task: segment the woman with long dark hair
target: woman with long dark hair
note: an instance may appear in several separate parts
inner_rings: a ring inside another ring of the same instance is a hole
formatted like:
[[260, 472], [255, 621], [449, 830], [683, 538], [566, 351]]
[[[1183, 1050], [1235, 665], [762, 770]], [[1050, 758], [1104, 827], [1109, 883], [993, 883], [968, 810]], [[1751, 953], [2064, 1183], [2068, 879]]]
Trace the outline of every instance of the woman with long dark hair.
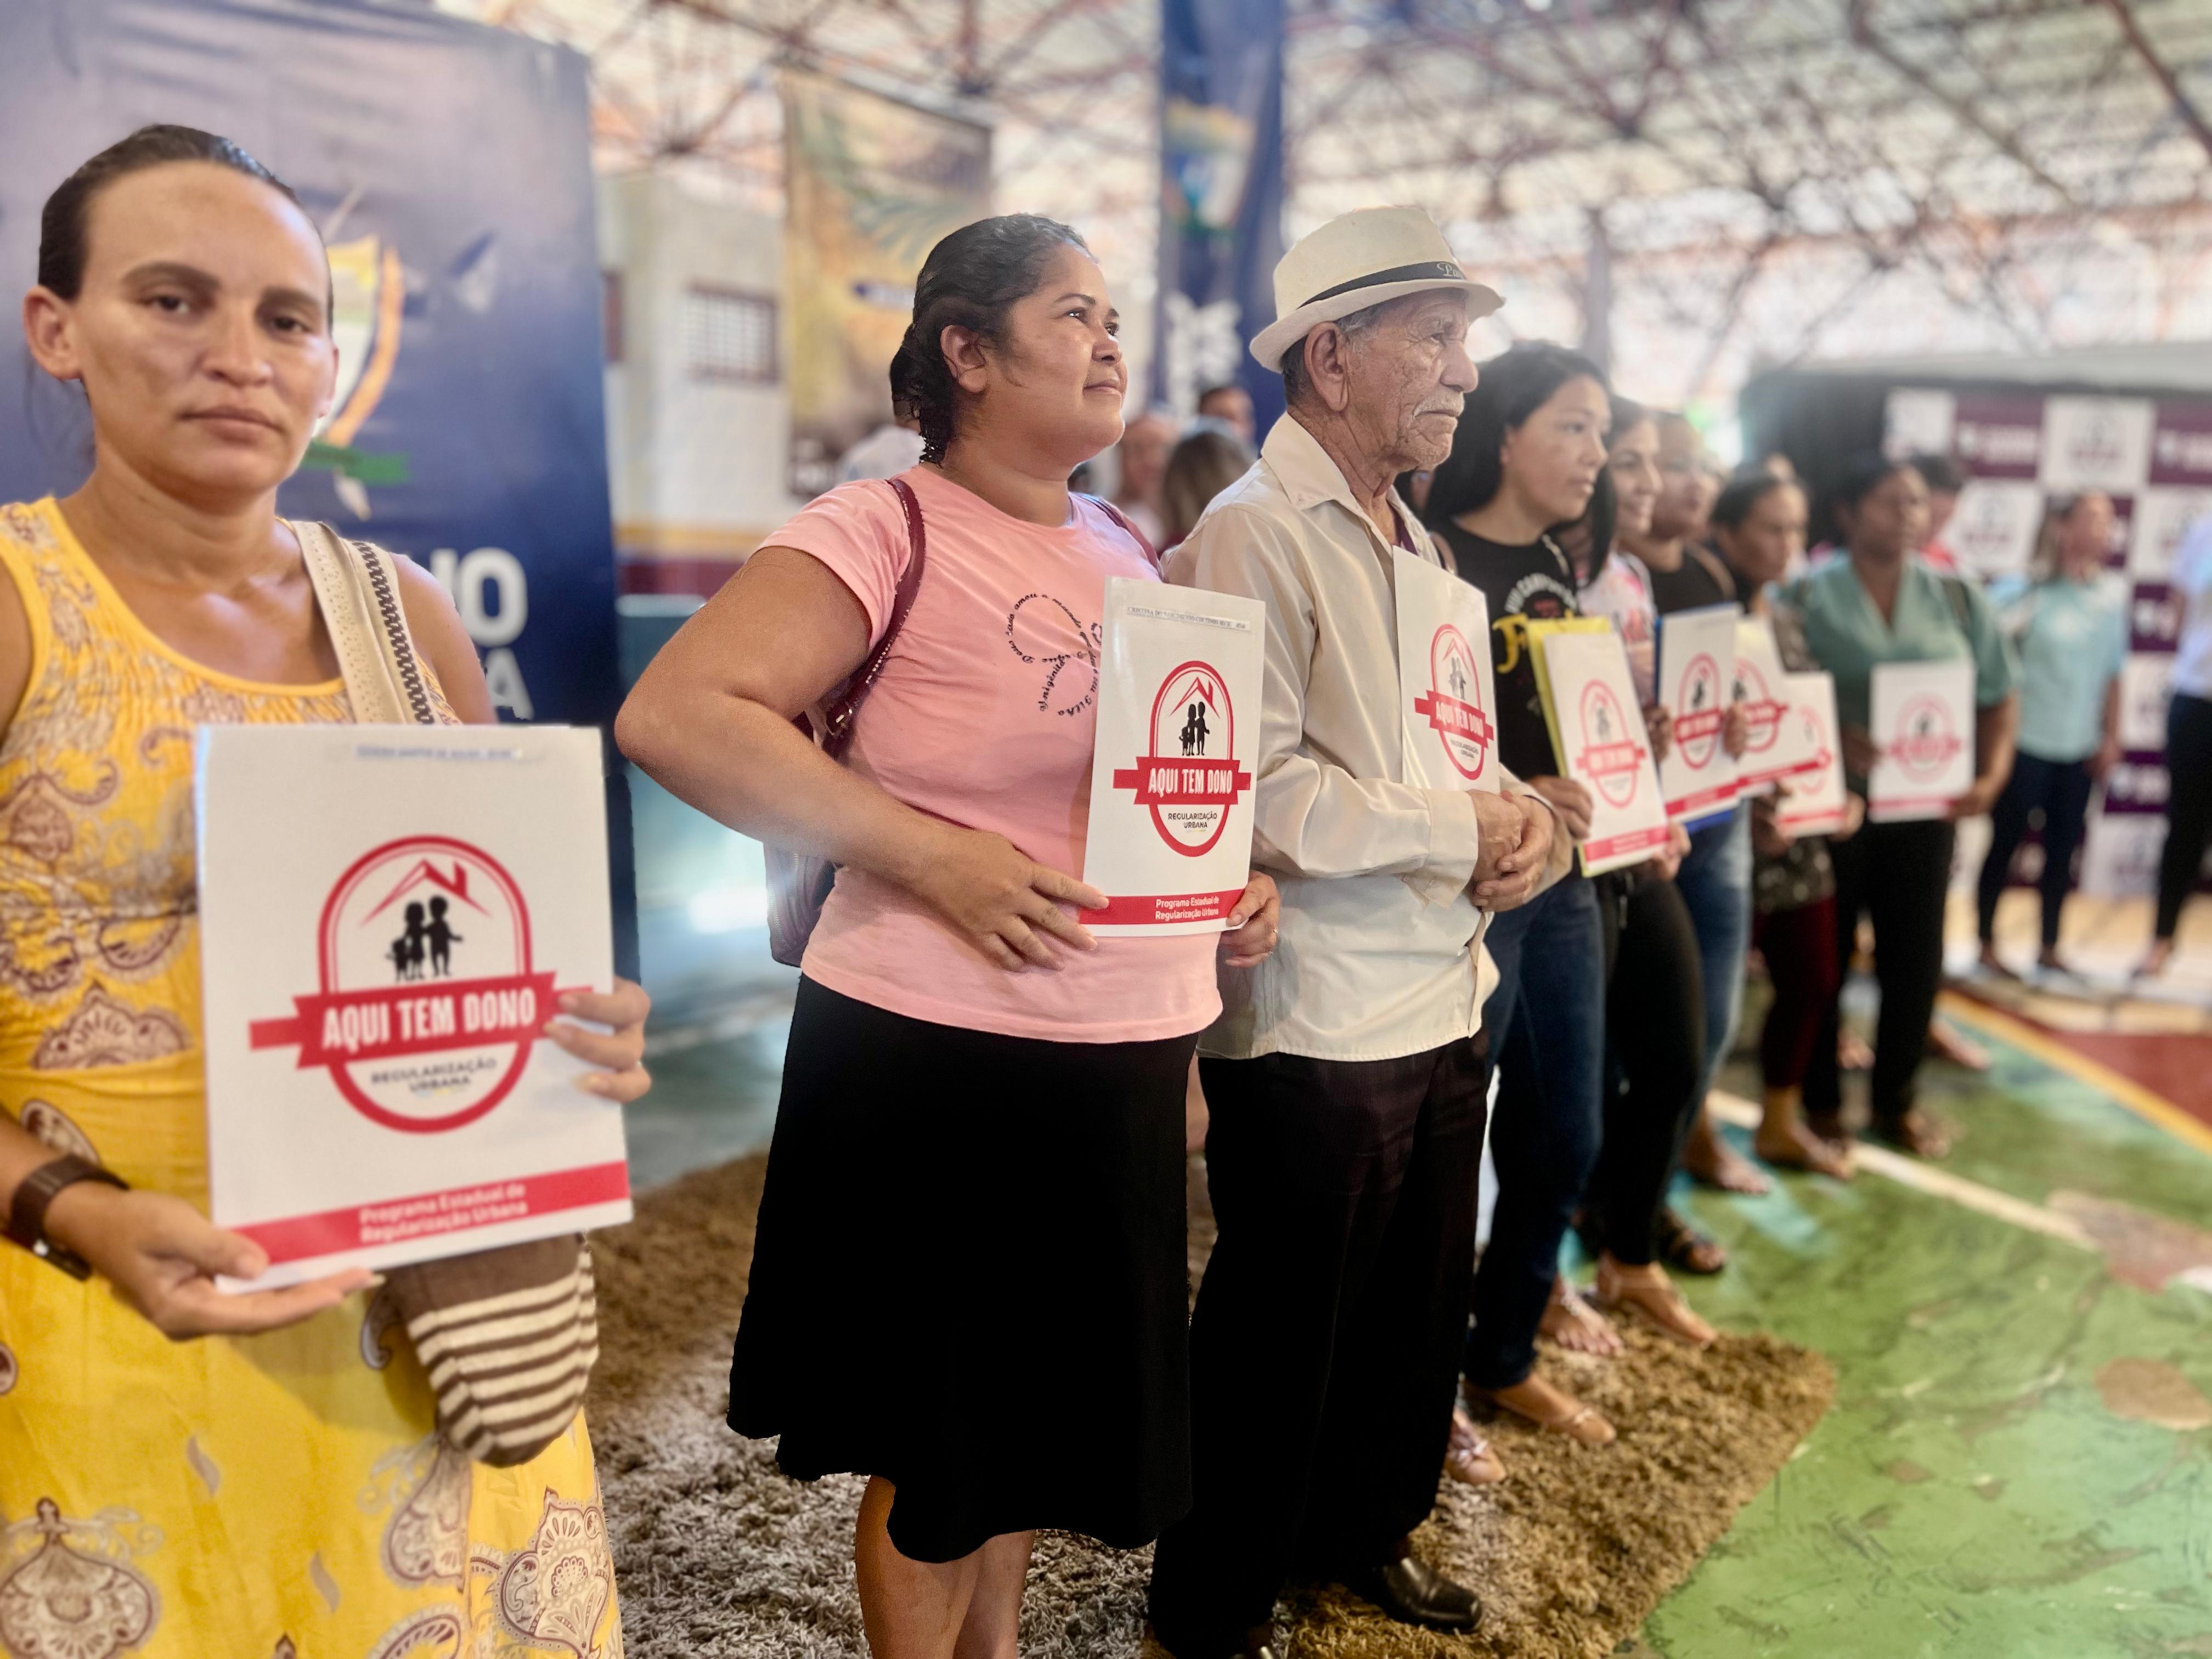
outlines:
[[[1484, 1010], [1502, 1078], [1490, 1145], [1500, 1185], [1489, 1238], [1478, 1270], [1463, 1376], [1476, 1399], [1592, 1444], [1610, 1443], [1615, 1431], [1595, 1410], [1534, 1370], [1539, 1328], [1589, 1352], [1613, 1352], [1618, 1339], [1577, 1297], [1559, 1272], [1559, 1250], [1599, 1154], [1605, 1006], [1603, 927], [1593, 885], [1576, 872], [1522, 908], [1494, 917], [1486, 939], [1502, 979]], [[1480, 367], [1478, 387], [1466, 398], [1449, 457], [1434, 473], [1422, 514], [1454, 557], [1459, 574], [1485, 592], [1491, 619], [1500, 759], [1509, 770], [1549, 802], [1571, 835], [1587, 834], [1592, 805], [1585, 787], [1559, 775], [1528, 652], [1528, 623], [1578, 615], [1577, 571], [1556, 532], [1583, 519], [1607, 459], [1609, 398], [1602, 374], [1585, 357], [1553, 345], [1525, 343]]]
[[[1847, 969], [1862, 913], [1870, 916], [1876, 939], [1875, 974], [1881, 996], [1869, 1098], [1873, 1133], [1907, 1152], [1936, 1158], [1948, 1150], [1948, 1136], [1914, 1104], [1914, 1090], [1942, 973], [1945, 903], [1958, 821], [1989, 811], [2011, 772], [2016, 714], [2015, 672], [1987, 600], [1973, 585], [1930, 568], [1912, 556], [1925, 536], [1927, 486], [1911, 465], [1869, 453], [1850, 466], [1832, 505], [1845, 551], [1788, 586], [1783, 596], [1801, 619], [1810, 657], [1833, 676], [1848, 784], [1862, 798], [1878, 752], [1869, 727], [1872, 671], [1879, 662], [1967, 660], [1973, 667], [1976, 714], [1974, 780], [1942, 818], [1873, 823], [1831, 848], [1836, 885], [1836, 947], [1839, 975]], [[1803, 1091], [1808, 1127], [1828, 1141], [1844, 1139], [1836, 1038], [1839, 1015], [1832, 1005], [1814, 1047]]]
[[[805, 951], [745, 1310], [733, 1351], [729, 1423], [744, 1435], [781, 1437], [778, 1462], [793, 1476], [866, 1473], [854, 1554], [868, 1644], [882, 1659], [1011, 1659], [1033, 1530], [1063, 1528], [1127, 1547], [1151, 1540], [1190, 1504], [1183, 1165], [1185, 1085], [1198, 1034], [1218, 1012], [1214, 938], [1094, 939], [1071, 912], [1104, 900], [1079, 881], [1096, 721], [1099, 625], [1108, 579], [1159, 580], [1142, 541], [1107, 507], [1067, 491], [1070, 471], [1120, 436], [1127, 373], [1103, 276], [1073, 229], [1019, 214], [975, 222], [939, 241], [920, 272], [913, 321], [890, 373], [894, 404], [919, 419], [924, 461], [894, 480], [840, 486], [780, 528], [653, 661], [617, 723], [623, 748], [671, 791], [734, 829], [836, 861], [837, 878]], [[854, 673], [886, 629], [913, 560], [920, 581], [840, 767], [792, 723]], [[1253, 878], [1221, 948], [1244, 966], [1272, 950], [1279, 902], [1267, 877]]]
[[[574, 1416], [535, 1456], [507, 1468], [475, 1462], [440, 1434], [436, 1395], [392, 1303], [361, 1270], [283, 1289], [226, 1294], [219, 1277], [258, 1278], [269, 1266], [259, 1246], [210, 1222], [191, 731], [198, 724], [348, 724], [358, 717], [294, 526], [276, 514], [277, 489], [297, 468], [337, 382], [328, 261], [316, 226], [283, 183], [232, 141], [190, 128], [146, 127], [88, 161], [48, 198], [23, 327], [38, 370], [85, 392], [94, 442], [91, 475], [69, 496], [0, 507], [0, 1212], [15, 1242], [0, 1249], [0, 1510], [33, 1546], [0, 1592], [0, 1650], [33, 1655], [265, 1656], [449, 1651], [534, 1606], [517, 1636], [598, 1653], [620, 1643], [611, 1565], [584, 1419]], [[433, 575], [401, 558], [390, 572], [439, 719], [489, 725], [495, 714], [472, 644]], [[617, 1103], [641, 1096], [644, 993], [622, 981], [608, 994], [569, 993], [548, 1036], [594, 1067], [580, 1086]], [[574, 1328], [558, 1325], [538, 1358], [574, 1363]]]
[[[1632, 1311], [1674, 1340], [1705, 1346], [1715, 1334], [1683, 1301], [1659, 1263], [1680, 1223], [1668, 1216], [1665, 1199], [1681, 1146], [1702, 1097], [1705, 1021], [1698, 935], [1674, 879], [1689, 838], [1674, 825], [1665, 853], [1648, 862], [1595, 878], [1606, 943], [1607, 1067], [1604, 1085], [1604, 1137], [1580, 1231], [1598, 1257], [1595, 1298], [1601, 1307]], [[1659, 491], [1656, 424], [1648, 411], [1626, 398], [1612, 399], [1607, 461], [1589, 512], [1607, 550], [1583, 580], [1579, 598], [1586, 613], [1607, 617], [1622, 638], [1656, 755], [1663, 756], [1671, 738], [1670, 722], [1656, 696], [1656, 612], [1647, 571], [1613, 538], [1646, 529]]]

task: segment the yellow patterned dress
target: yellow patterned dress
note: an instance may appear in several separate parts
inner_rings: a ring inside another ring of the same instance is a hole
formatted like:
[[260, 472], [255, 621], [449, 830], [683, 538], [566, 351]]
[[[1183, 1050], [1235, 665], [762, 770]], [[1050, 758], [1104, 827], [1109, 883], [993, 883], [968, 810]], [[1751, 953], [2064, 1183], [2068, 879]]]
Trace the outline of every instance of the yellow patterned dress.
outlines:
[[[386, 1304], [365, 1296], [276, 1334], [171, 1343], [96, 1279], [84, 1285], [0, 1241], [0, 1651], [13, 1659], [514, 1659], [547, 1655], [617, 1659], [622, 1647], [605, 1524], [583, 1419], [532, 1463], [504, 1471], [472, 1464], [435, 1437], [431, 1392]], [[49, 502], [0, 507], [0, 560], [24, 599], [34, 645], [30, 684], [0, 746], [0, 1106], [52, 1146], [99, 1158], [133, 1184], [206, 1203], [200, 980], [191, 793], [192, 726], [200, 723], [340, 722], [352, 718], [342, 683], [288, 687], [246, 682], [195, 665], [158, 640], [125, 606]]]

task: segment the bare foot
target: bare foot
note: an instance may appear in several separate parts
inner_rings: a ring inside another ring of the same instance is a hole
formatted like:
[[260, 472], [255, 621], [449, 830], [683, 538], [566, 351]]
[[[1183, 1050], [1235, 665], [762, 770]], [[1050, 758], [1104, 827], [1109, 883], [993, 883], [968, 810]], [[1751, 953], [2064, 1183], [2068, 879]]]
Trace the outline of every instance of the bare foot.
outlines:
[[1593, 1408], [1570, 1393], [1533, 1373], [1522, 1382], [1504, 1389], [1487, 1391], [1469, 1386], [1467, 1392], [1474, 1401], [1510, 1412], [1546, 1431], [1565, 1435], [1586, 1445], [1601, 1446], [1610, 1444], [1617, 1437], [1613, 1427]]
[[1771, 1183], [1758, 1168], [1733, 1150], [1715, 1129], [1709, 1115], [1701, 1110], [1686, 1142], [1682, 1158], [1682, 1168], [1695, 1179], [1722, 1190], [1754, 1195], [1770, 1192]]
[[1930, 1160], [1945, 1158], [1952, 1146], [1951, 1135], [1928, 1115], [1916, 1109], [1894, 1120], [1878, 1121], [1870, 1127], [1870, 1133], [1904, 1152]]
[[2136, 971], [2136, 977], [2154, 977], [2162, 973], [2172, 957], [2174, 949], [2174, 941], [2171, 937], [2154, 939], [2149, 951]]
[[1694, 1312], [1662, 1268], [1655, 1264], [1627, 1267], [1606, 1255], [1599, 1260], [1595, 1296], [1606, 1307], [1618, 1311], [1633, 1311], [1672, 1340], [1701, 1350], [1711, 1346], [1718, 1335], [1715, 1328]]
[[1779, 1137], [1763, 1124], [1753, 1137], [1754, 1153], [1769, 1164], [1823, 1175], [1841, 1181], [1850, 1180], [1854, 1172], [1847, 1150], [1817, 1134], [1802, 1123], [1794, 1123]]
[[1484, 1486], [1499, 1483], [1505, 1478], [1505, 1468], [1477, 1425], [1462, 1410], [1454, 1409], [1444, 1470], [1451, 1479], [1469, 1486]]
[[2008, 980], [2017, 981], [2020, 976], [2001, 960], [1992, 942], [1984, 940], [1980, 946], [1978, 959], [1980, 967], [1987, 972]]
[[1991, 1057], [1987, 1050], [1954, 1030], [1945, 1021], [1939, 1018], [1931, 1020], [1928, 1036], [1928, 1050], [1936, 1057], [1970, 1071], [1986, 1072], [1991, 1066]]
[[1874, 1058], [1872, 1048], [1856, 1032], [1846, 1027], [1839, 1031], [1838, 1045], [1838, 1062], [1839, 1068], [1845, 1071], [1862, 1072], [1870, 1070]]
[[1555, 1279], [1552, 1297], [1540, 1323], [1540, 1335], [1567, 1351], [1608, 1358], [1622, 1352], [1625, 1345], [1613, 1328], [1562, 1276]]

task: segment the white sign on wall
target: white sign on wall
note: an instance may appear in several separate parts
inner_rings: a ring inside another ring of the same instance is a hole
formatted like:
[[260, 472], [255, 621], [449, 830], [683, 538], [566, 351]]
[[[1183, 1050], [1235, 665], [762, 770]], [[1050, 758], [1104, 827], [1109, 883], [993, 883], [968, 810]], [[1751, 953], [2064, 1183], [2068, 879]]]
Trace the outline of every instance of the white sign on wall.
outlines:
[[2038, 482], [2054, 494], [2094, 489], [2127, 495], [2139, 488], [2148, 476], [2155, 409], [2148, 399], [2053, 396], [2045, 404], [2045, 436]]
[[1972, 477], [1960, 492], [1957, 508], [1943, 536], [1958, 559], [1962, 572], [1983, 580], [2026, 572], [2032, 556], [2045, 507], [2045, 490], [2034, 481]]

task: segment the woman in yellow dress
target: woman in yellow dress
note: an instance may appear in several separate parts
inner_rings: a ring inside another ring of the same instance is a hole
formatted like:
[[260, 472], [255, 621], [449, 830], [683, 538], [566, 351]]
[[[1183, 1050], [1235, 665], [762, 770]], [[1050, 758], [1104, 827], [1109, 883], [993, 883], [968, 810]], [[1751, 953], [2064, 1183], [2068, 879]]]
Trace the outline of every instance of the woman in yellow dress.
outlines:
[[[447, 1659], [456, 1655], [617, 1656], [622, 1644], [605, 1528], [582, 1417], [526, 1465], [481, 1467], [440, 1440], [422, 1370], [366, 1273], [238, 1297], [217, 1292], [214, 1274], [255, 1275], [266, 1263], [255, 1244], [208, 1221], [191, 756], [196, 723], [347, 722], [353, 715], [297, 542], [274, 505], [334, 392], [328, 265], [317, 229], [284, 187], [235, 145], [185, 128], [149, 128], [87, 162], [46, 207], [38, 279], [23, 312], [33, 357], [48, 375], [83, 385], [94, 417], [95, 466], [77, 494], [0, 512], [0, 1220], [17, 1219], [64, 1154], [112, 1171], [129, 1189], [82, 1177], [51, 1194], [39, 1231], [92, 1271], [83, 1282], [28, 1250], [0, 1242], [0, 1653], [25, 1659]], [[556, 1020], [551, 1036], [599, 1068], [583, 1085], [617, 1101], [641, 1095], [644, 993], [620, 981], [611, 994], [569, 997], [562, 1009], [611, 1033]], [[402, 559], [404, 611], [453, 716], [487, 723], [494, 714], [470, 640], [435, 579]]]

